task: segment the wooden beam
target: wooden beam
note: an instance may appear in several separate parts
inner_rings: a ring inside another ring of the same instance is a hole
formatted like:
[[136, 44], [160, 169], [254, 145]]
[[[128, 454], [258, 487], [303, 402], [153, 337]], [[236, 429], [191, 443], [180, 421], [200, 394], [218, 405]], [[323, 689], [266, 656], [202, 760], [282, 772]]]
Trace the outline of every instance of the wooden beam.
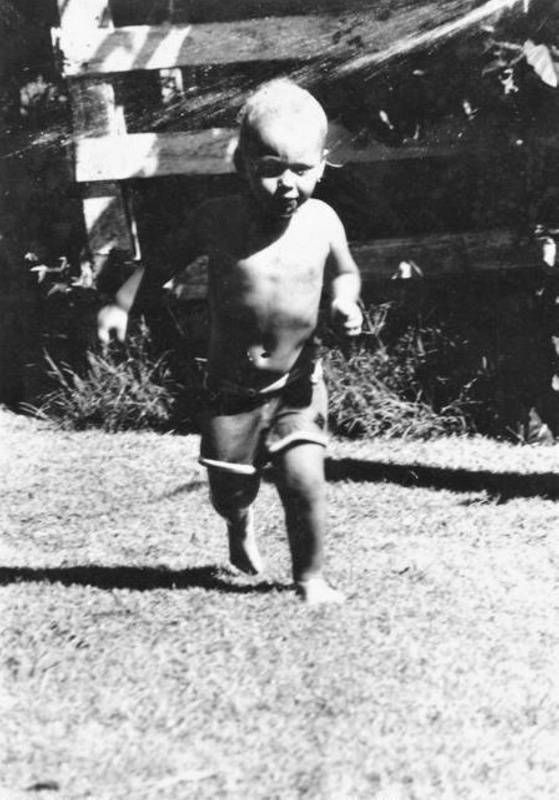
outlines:
[[[136, 259], [140, 257], [140, 250], [131, 207], [127, 193], [121, 185], [113, 180], [108, 180], [84, 188], [82, 195], [83, 214], [88, 244], [88, 255], [95, 273], [101, 272], [112, 251], [118, 251]], [[119, 138], [118, 134], [125, 133], [122, 109], [115, 102], [114, 86], [102, 81], [70, 81], [69, 86], [74, 131], [78, 139], [86, 134], [99, 137], [99, 141], [108, 138]]]
[[105, 80], [92, 79], [87, 81], [70, 81], [69, 85], [73, 130], [75, 135], [79, 138], [84, 136], [103, 138], [119, 136], [126, 134], [126, 128], [123, 107], [116, 104], [114, 86]]
[[99, 29], [112, 30], [113, 26], [110, 10], [109, 0], [57, 0], [59, 16], [59, 27], [68, 36], [83, 36], [85, 32]]
[[233, 171], [232, 157], [236, 144], [236, 134], [233, 130], [216, 129], [197, 133], [137, 134], [99, 138], [84, 138], [76, 142], [76, 178], [77, 182], [159, 177], [166, 175], [223, 174]]
[[[240, 62], [293, 60], [304, 61], [327, 58], [351, 63], [354, 58], [366, 58], [369, 65], [383, 60], [399, 41], [407, 40], [411, 48], [418, 30], [425, 31], [451, 23], [476, 6], [475, 0], [449, 0], [443, 4], [434, 0], [415, 7], [406, 7], [385, 19], [371, 13], [346, 13], [286, 16], [178, 26], [132, 26], [114, 29], [95, 29], [85, 24], [80, 28], [62, 26], [58, 44], [63, 53], [66, 75], [88, 75], [135, 70], [158, 69], [192, 65], [222, 64]], [[517, 0], [492, 0], [488, 5], [510, 5]]]
[[[98, 137], [90, 136], [76, 140], [76, 158], [75, 169], [77, 182], [116, 180], [120, 181], [135, 178], [149, 178], [170, 175], [223, 174], [234, 172], [233, 155], [237, 140], [236, 130], [216, 128], [192, 133], [145, 133]], [[355, 143], [355, 137], [337, 125], [332, 125], [328, 159], [334, 165], [408, 159], [443, 157], [466, 151], [459, 141], [433, 145], [429, 144], [404, 145], [395, 149], [371, 139], [367, 144]]]
[[[424, 280], [436, 279], [446, 275], [463, 276], [530, 268], [534, 269], [542, 263], [530, 248], [519, 248], [517, 233], [508, 229], [497, 229], [457, 234], [433, 234], [415, 237], [377, 240], [366, 243], [352, 243], [351, 250], [360, 268], [366, 295], [368, 287], [394, 279], [402, 279], [400, 264], [413, 261], [423, 274], [413, 270], [411, 281], [405, 281], [407, 285], [420, 284]], [[187, 301], [205, 298], [207, 291], [207, 258], [200, 258], [186, 266], [170, 281], [168, 286], [177, 300]]]
[[95, 275], [101, 271], [112, 252], [116, 251], [136, 260], [140, 258], [140, 251], [136, 233], [136, 228], [128, 198], [120, 184], [110, 181], [84, 186], [82, 194], [83, 213], [88, 242], [89, 254]]
[[[386, 239], [352, 245], [352, 252], [361, 270], [365, 281], [403, 278], [408, 275], [413, 280], [423, 278], [427, 279], [447, 275], [470, 275], [519, 268], [535, 268], [539, 263], [538, 254], [529, 247], [519, 247], [517, 232], [507, 229], [492, 230], [446, 234], [434, 234], [398, 239]], [[421, 272], [399, 268], [404, 263], [415, 265]]]
[[268, 16], [289, 16], [301, 14], [332, 13], [344, 13], [350, 11], [366, 12], [382, 18], [396, 12], [399, 7], [420, 4], [423, 0], [390, 0], [390, 10], [387, 6], [387, 0], [237, 0], [226, 2], [222, 0], [182, 0], [174, 4], [171, 15], [169, 0], [114, 0], [112, 6], [116, 24], [128, 25], [143, 24], [152, 24], [154, 19], [174, 23], [193, 23], [223, 21], [245, 18], [260, 18]]

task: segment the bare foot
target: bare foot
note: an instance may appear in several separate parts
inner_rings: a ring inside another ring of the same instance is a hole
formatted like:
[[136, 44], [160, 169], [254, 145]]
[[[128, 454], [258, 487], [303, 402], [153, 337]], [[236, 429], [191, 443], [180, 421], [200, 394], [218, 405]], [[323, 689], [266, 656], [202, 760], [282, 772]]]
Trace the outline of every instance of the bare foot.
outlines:
[[296, 590], [299, 596], [309, 605], [317, 605], [325, 603], [332, 603], [339, 604], [345, 602], [345, 597], [343, 593], [331, 587], [323, 577], [315, 577], [304, 581], [300, 581], [296, 582]]
[[245, 518], [237, 522], [228, 522], [227, 526], [229, 543], [229, 554], [231, 564], [241, 571], [251, 575], [255, 575], [263, 571], [265, 565], [257, 546], [254, 528], [252, 507], [247, 512]]

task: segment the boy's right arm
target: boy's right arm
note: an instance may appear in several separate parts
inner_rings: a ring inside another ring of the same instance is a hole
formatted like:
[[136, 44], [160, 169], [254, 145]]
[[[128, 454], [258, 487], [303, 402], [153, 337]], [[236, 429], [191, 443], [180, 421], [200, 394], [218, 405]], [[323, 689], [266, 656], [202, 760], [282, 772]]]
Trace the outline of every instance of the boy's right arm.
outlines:
[[118, 341], [124, 342], [128, 325], [129, 313], [135, 301], [145, 273], [145, 267], [139, 266], [135, 271], [125, 282], [117, 292], [112, 302], [102, 307], [97, 316], [97, 332], [99, 340], [104, 344], [109, 344], [112, 333]]
[[[97, 334], [100, 341], [104, 344], [108, 344], [113, 334], [118, 341], [124, 342], [126, 335], [130, 311], [134, 305], [146, 274], [146, 266], [139, 266], [117, 291], [112, 301], [101, 308], [97, 316]], [[161, 286], [188, 262], [200, 254], [201, 246], [199, 232], [201, 227], [198, 215], [193, 215], [191, 219], [177, 231], [167, 237], [161, 249], [162, 256], [161, 260], [163, 267], [157, 270], [159, 281]]]

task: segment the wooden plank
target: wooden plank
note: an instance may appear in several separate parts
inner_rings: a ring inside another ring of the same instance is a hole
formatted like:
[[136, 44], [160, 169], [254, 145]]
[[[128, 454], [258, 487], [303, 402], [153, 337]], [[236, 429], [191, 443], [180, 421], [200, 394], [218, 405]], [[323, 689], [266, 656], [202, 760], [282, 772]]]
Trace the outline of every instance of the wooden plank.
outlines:
[[110, 30], [113, 26], [110, 10], [109, 0], [57, 0], [60, 24], [60, 29], [70, 36], [75, 35], [82, 35], [86, 32], [101, 28]]
[[[435, 234], [399, 239], [386, 239], [352, 245], [352, 252], [362, 272], [364, 280], [400, 279], [407, 274], [412, 279], [439, 277], [445, 275], [471, 275], [502, 270], [534, 268], [542, 263], [535, 249], [519, 246], [518, 235], [515, 231], [506, 229], [446, 234]], [[399, 268], [404, 263], [413, 265], [411, 270]], [[420, 272], [414, 271], [413, 266], [417, 266]]]
[[260, 18], [268, 16], [291, 16], [301, 14], [332, 13], [342, 13], [350, 11], [365, 11], [381, 18], [396, 12], [399, 7], [415, 4], [417, 7], [423, 0], [390, 0], [390, 8], [387, 7], [387, 0], [237, 0], [226, 2], [222, 0], [174, 0], [171, 11], [169, 0], [120, 0], [113, 0], [112, 7], [116, 25], [156, 24], [165, 21], [173, 24], [224, 21], [246, 18]]
[[[373, 14], [356, 13], [303, 15], [177, 26], [130, 26], [113, 30], [95, 29], [84, 25], [81, 29], [61, 28], [59, 45], [63, 53], [66, 76], [167, 68], [178, 66], [220, 64], [239, 62], [294, 60], [305, 61], [327, 57], [345, 62], [366, 58], [369, 65], [384, 60], [397, 44], [406, 41], [411, 48], [418, 31], [427, 31], [459, 20], [476, 5], [475, 0], [450, 0], [443, 4], [434, 0], [423, 4], [418, 8], [403, 8], [401, 12], [382, 20]], [[493, 9], [513, 4], [518, 0], [492, 0], [484, 5]], [[476, 19], [483, 18], [483, 7], [476, 11]]]
[[135, 233], [135, 225], [126, 194], [117, 182], [101, 182], [91, 185], [85, 185], [82, 194], [83, 213], [88, 242], [89, 254], [95, 275], [103, 268], [111, 253], [115, 251], [136, 260], [140, 258], [139, 244]]
[[[77, 182], [112, 180], [125, 180], [133, 178], [149, 178], [168, 175], [223, 174], [234, 172], [233, 155], [237, 140], [236, 130], [216, 128], [193, 133], [142, 133], [123, 136], [85, 137], [76, 141], [76, 178]], [[404, 145], [397, 148], [389, 147], [373, 140], [363, 144], [338, 125], [332, 125], [328, 159], [334, 166], [352, 163], [369, 163], [378, 161], [449, 156], [467, 150], [457, 141], [434, 145]]]
[[126, 180], [132, 178], [146, 178], [169, 175], [210, 174], [223, 174], [234, 171], [232, 158], [236, 143], [236, 134], [233, 130], [216, 129], [200, 133], [132, 134], [122, 137], [86, 138], [76, 141], [76, 181]]
[[[421, 275], [413, 269], [411, 281], [405, 281], [410, 285], [426, 280], [436, 279], [448, 275], [457, 276], [474, 275], [519, 269], [533, 269], [542, 264], [536, 253], [529, 248], [519, 248], [517, 232], [507, 229], [496, 229], [459, 234], [435, 234], [397, 239], [385, 239], [364, 243], [351, 243], [351, 250], [360, 268], [366, 293], [369, 286], [391, 280], [401, 279], [400, 264], [412, 261], [421, 269]], [[176, 299], [184, 301], [197, 300], [205, 297], [207, 286], [207, 258], [200, 258], [184, 267], [169, 283], [168, 287]]]
[[[111, 253], [115, 250], [135, 259], [140, 258], [140, 250], [130, 203], [126, 192], [120, 184], [112, 180], [98, 183], [91, 187], [85, 187], [82, 196], [83, 215], [88, 244], [88, 255], [95, 274], [103, 269]], [[74, 130], [77, 137], [92, 136], [92, 141], [96, 141], [95, 136], [101, 141], [106, 137], [116, 138], [125, 131], [122, 109], [115, 102], [114, 88], [111, 84], [100, 81], [70, 81], [69, 88]]]
[[[339, 70], [340, 75], [352, 74], [356, 71], [369, 68], [373, 65], [402, 57], [417, 49], [428, 48], [433, 48], [438, 42], [446, 40], [491, 18], [496, 19], [506, 9], [519, 4], [520, 0], [488, 0], [484, 2], [471, 4], [469, 9], [464, 3], [458, 14], [440, 14], [443, 9], [439, 4], [433, 23], [425, 25], [418, 25], [416, 31], [398, 36], [394, 39], [392, 45], [386, 48], [383, 53], [374, 58], [367, 52], [353, 54]], [[525, 10], [527, 5], [527, 0], [522, 0]]]
[[69, 85], [73, 130], [77, 137], [112, 137], [124, 135], [126, 131], [123, 107], [116, 104], [114, 86], [105, 80], [92, 79], [85, 81], [70, 81]]

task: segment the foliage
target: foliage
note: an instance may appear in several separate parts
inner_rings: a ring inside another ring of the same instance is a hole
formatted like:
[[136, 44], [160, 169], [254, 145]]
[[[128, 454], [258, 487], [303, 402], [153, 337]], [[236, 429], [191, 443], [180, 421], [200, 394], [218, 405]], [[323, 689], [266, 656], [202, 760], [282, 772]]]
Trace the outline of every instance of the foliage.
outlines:
[[336, 433], [345, 435], [373, 437], [377, 436], [428, 439], [452, 433], [461, 433], [467, 430], [466, 420], [457, 410], [445, 409], [438, 414], [418, 395], [415, 400], [406, 400], [376, 376], [380, 356], [362, 349], [347, 361], [340, 351], [334, 350], [327, 359], [327, 372], [330, 402], [330, 424]]
[[482, 281], [476, 285], [472, 282], [455, 293], [441, 292], [407, 309], [400, 303], [368, 307], [366, 333], [349, 351], [337, 346], [324, 354], [330, 397], [331, 427], [338, 433], [351, 436], [382, 436], [427, 439], [451, 433], [480, 433], [493, 437], [524, 441], [549, 441], [559, 433], [559, 399], [550, 388], [553, 370], [547, 332], [552, 321], [547, 315], [545, 296], [533, 296], [529, 286], [506, 287], [501, 284], [490, 286]]
[[383, 332], [389, 318], [390, 304], [369, 307], [366, 313], [366, 333], [359, 344], [351, 345], [349, 349], [336, 347], [325, 353], [326, 373], [329, 390], [331, 428], [337, 433], [352, 436], [379, 436], [427, 439], [453, 433], [461, 433], [471, 430], [467, 413], [467, 401], [460, 402], [460, 393], [452, 402], [449, 398], [435, 410], [434, 403], [435, 395], [434, 388], [422, 373], [429, 362], [441, 354], [443, 346], [449, 344], [440, 330], [435, 338], [433, 331], [409, 324], [390, 344], [384, 343]]
[[[494, 292], [483, 286], [467, 295], [459, 290], [455, 299], [438, 295], [412, 309], [395, 302], [369, 306], [365, 312], [365, 333], [350, 345], [340, 343], [331, 330], [324, 331], [322, 353], [329, 393], [330, 426], [333, 432], [341, 436], [428, 439], [450, 434], [479, 433], [499, 438], [525, 439], [535, 409], [557, 434], [554, 416], [546, 420], [545, 395], [551, 367], [548, 353], [542, 345], [541, 307], [529, 305], [529, 292], [525, 287], [519, 295], [499, 293], [500, 310], [494, 307]], [[95, 427], [110, 431], [145, 429], [196, 429], [193, 419], [201, 401], [197, 357], [205, 353], [206, 309], [199, 309], [197, 315], [187, 314], [188, 329], [173, 315], [163, 331], [159, 320], [156, 345], [144, 321], [125, 348], [86, 352], [85, 366], [69, 363], [62, 355], [46, 357], [52, 386], [35, 412], [56, 419], [64, 428], [81, 430]]]
[[57, 364], [47, 353], [46, 358], [49, 368], [49, 376], [55, 387], [45, 395], [39, 408], [32, 409], [39, 417], [56, 419], [63, 428], [77, 430], [100, 428], [108, 432], [149, 429], [154, 430], [169, 429], [177, 386], [171, 375], [166, 354], [155, 356], [147, 327], [142, 323], [138, 332], [131, 335], [124, 348], [106, 350], [102, 352], [88, 351], [86, 355], [87, 367], [84, 375], [67, 364]]

